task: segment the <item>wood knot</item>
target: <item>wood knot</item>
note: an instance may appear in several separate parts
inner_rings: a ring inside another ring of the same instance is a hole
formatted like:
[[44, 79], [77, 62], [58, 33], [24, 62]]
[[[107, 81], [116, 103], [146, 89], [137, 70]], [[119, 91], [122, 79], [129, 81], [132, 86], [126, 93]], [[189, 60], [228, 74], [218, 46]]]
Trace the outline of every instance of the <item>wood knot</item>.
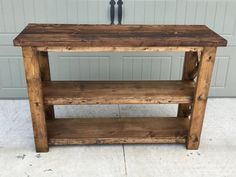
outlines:
[[149, 131], [147, 135], [147, 137], [155, 137], [155, 133], [151, 131]]
[[203, 94], [199, 96], [198, 99], [198, 100], [202, 101], [200, 100], [207, 100], [207, 96]]
[[193, 142], [194, 143], [198, 143], [199, 142], [199, 138], [195, 135], [191, 135], [190, 138]]
[[103, 144], [105, 142], [102, 140], [96, 140], [96, 144]]
[[39, 102], [35, 102], [35, 106], [39, 107], [38, 106], [41, 104]]

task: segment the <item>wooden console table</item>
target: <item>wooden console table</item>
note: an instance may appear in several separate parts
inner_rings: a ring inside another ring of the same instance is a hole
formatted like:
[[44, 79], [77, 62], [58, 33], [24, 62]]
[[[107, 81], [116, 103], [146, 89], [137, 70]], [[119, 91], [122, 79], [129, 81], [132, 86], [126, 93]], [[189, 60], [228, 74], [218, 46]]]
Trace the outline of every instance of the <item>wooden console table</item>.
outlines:
[[[217, 46], [226, 46], [227, 41], [205, 26], [201, 25], [121, 25], [117, 26], [113, 25], [88, 25], [44, 24], [30, 24], [14, 39], [14, 45], [22, 47], [24, 60], [25, 72], [27, 81], [30, 106], [31, 110], [35, 142], [37, 152], [48, 152], [48, 145], [83, 144], [104, 144], [137, 143], [186, 143], [187, 149], [198, 149], [211, 78], [216, 52]], [[48, 52], [65, 52], [132, 51], [154, 52], [171, 51], [185, 52], [185, 59], [182, 80], [176, 81], [57, 81], [51, 81], [48, 57]], [[179, 104], [177, 117], [172, 118], [125, 118], [67, 119], [55, 119], [53, 105], [96, 104], [169, 104], [167, 103]]]

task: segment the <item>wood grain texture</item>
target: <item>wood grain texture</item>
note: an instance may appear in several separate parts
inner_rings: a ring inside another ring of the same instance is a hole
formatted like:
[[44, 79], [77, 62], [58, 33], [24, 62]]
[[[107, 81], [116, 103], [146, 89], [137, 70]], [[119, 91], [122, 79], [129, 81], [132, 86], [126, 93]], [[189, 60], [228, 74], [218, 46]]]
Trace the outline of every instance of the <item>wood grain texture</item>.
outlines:
[[[41, 80], [44, 81], [51, 81], [50, 69], [49, 64], [48, 52], [37, 52], [39, 59], [39, 63], [41, 75]], [[51, 119], [55, 118], [54, 110], [53, 105], [44, 105], [45, 113], [45, 115], [47, 119]]]
[[47, 128], [46, 127], [44, 107], [43, 99], [42, 86], [41, 78], [40, 69], [37, 52], [34, 48], [28, 47], [23, 47], [23, 54], [25, 70], [26, 78], [28, 86], [28, 93], [30, 105], [32, 121], [34, 134], [36, 149], [37, 152], [47, 152], [48, 150]]
[[[194, 70], [195, 67], [196, 69], [196, 65], [198, 60], [198, 53], [196, 52], [186, 52], [185, 54], [183, 70], [182, 80], [185, 81], [193, 81], [193, 78], [191, 78], [191, 75]], [[178, 111], [178, 117], [188, 117], [190, 114], [191, 108], [191, 104], [179, 104]]]
[[138, 47], [169, 46], [167, 47], [180, 46], [226, 46], [227, 41], [204, 25], [117, 25], [119, 26], [111, 25], [81, 25], [59, 24], [29, 24], [16, 38], [14, 41], [14, 46], [29, 46], [40, 47], [59, 46], [74, 47], [78, 46], [83, 47]]
[[[50, 144], [93, 144], [136, 143], [186, 143], [187, 149], [198, 149], [203, 121], [211, 78], [214, 63], [215, 59], [216, 47], [221, 46], [226, 46], [227, 41], [205, 26], [199, 25], [126, 25], [119, 26], [101, 25], [63, 25], [29, 24], [14, 41], [14, 45], [23, 46], [23, 51], [26, 75], [35, 137], [36, 150], [40, 152], [44, 152], [48, 151], [48, 140]], [[71, 81], [50, 81], [50, 74], [47, 51], [87, 51], [90, 49], [96, 51], [100, 50], [109, 51], [120, 51], [124, 50], [131, 51], [186, 51], [183, 76], [183, 81]], [[48, 119], [46, 124], [45, 116], [54, 117], [48, 109], [51, 105], [76, 104], [144, 104], [176, 103], [180, 103], [178, 117], [174, 118], [147, 118], [105, 119], [101, 118], [97, 119]], [[201, 58], [200, 65], [196, 64], [200, 52], [202, 53]], [[189, 119], [189, 106], [192, 105], [191, 119]], [[194, 82], [194, 78], [198, 73], [197, 82]]]
[[59, 52], [102, 52], [100, 51], [105, 52], [166, 52], [164, 51], [177, 52], [194, 51], [201, 52], [203, 49], [203, 47], [194, 46], [192, 47], [154, 47], [156, 46], [150, 47], [78, 47], [66, 47], [60, 46], [52, 47], [54, 46], [50, 46], [48, 47], [36, 47], [38, 51], [42, 51]]
[[188, 131], [189, 125], [189, 119], [167, 118], [93, 118], [63, 119], [59, 119], [47, 121], [49, 141], [50, 145], [75, 144], [117, 144], [126, 143], [130, 144], [139, 143], [185, 143]]
[[188, 138], [187, 145], [187, 149], [198, 149], [200, 143], [200, 139], [201, 133], [204, 117], [207, 101], [209, 89], [210, 87], [211, 78], [214, 64], [215, 61], [216, 49], [215, 47], [206, 47], [203, 51], [200, 62], [198, 78], [197, 79], [197, 84], [196, 84], [194, 100], [193, 105], [193, 110], [191, 116], [191, 120]]
[[54, 104], [58, 105], [65, 104], [140, 104], [175, 103], [191, 103], [193, 99], [194, 86], [193, 82], [171, 81], [82, 81], [78, 82], [68, 81], [54, 81], [52, 82], [46, 82], [43, 84], [44, 96], [44, 102], [47, 104]]

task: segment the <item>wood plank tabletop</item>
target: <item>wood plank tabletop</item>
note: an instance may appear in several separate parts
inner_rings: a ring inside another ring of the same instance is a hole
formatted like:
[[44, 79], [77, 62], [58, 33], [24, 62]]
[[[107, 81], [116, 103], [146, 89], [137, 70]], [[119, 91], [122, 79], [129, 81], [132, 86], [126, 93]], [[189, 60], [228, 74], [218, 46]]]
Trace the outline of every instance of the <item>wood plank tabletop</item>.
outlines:
[[204, 25], [86, 25], [64, 24], [29, 24], [14, 40], [14, 46], [30, 46], [37, 47], [54, 46], [77, 47], [75, 46], [84, 47], [154, 47], [161, 46], [159, 47], [192, 46], [227, 46], [227, 41], [216, 33]]

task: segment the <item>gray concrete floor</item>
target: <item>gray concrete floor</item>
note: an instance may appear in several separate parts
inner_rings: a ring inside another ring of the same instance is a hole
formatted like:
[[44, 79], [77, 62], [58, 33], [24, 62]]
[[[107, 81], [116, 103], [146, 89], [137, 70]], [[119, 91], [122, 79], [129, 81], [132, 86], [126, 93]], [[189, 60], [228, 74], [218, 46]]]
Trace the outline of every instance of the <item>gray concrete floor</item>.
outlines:
[[[153, 177], [200, 177], [208, 177], [212, 176], [227, 177], [236, 177], [236, 99], [209, 99], [203, 129], [200, 149], [196, 151], [190, 151], [185, 149], [184, 145], [93, 145], [63, 146], [51, 147], [49, 153], [36, 153], [34, 147], [33, 135], [30, 116], [29, 106], [27, 100], [0, 100], [0, 177], [36, 177], [40, 176], [53, 177]], [[143, 116], [174, 116], [176, 113], [176, 105], [105, 105], [101, 106], [60, 106], [56, 107], [56, 113], [57, 117], [108, 117]]]

